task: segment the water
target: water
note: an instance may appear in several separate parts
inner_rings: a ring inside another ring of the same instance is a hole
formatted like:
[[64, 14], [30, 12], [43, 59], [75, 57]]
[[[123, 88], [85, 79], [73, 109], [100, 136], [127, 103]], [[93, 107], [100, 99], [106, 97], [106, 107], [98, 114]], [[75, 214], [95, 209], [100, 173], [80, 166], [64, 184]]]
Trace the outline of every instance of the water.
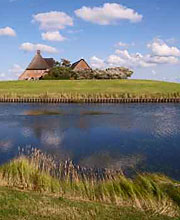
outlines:
[[16, 156], [18, 151], [18, 146], [25, 147], [29, 145], [42, 149], [42, 151], [53, 154], [60, 159], [71, 159], [76, 163], [84, 166], [93, 167], [120, 168], [126, 171], [132, 169], [138, 171], [160, 172], [180, 180], [180, 104], [85, 104], [0, 104], [0, 163], [2, 164]]

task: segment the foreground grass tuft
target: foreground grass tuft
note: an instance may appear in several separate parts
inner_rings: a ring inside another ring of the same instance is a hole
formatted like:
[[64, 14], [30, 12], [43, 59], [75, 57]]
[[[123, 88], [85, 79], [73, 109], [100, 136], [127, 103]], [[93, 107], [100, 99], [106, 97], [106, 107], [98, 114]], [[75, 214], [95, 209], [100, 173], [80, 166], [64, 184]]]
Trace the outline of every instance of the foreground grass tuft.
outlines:
[[35, 164], [30, 163], [27, 158], [21, 157], [21, 158], [13, 160], [13, 161], [9, 163], [2, 166], [1, 165], [0, 171], [2, 178], [6, 181], [8, 186], [11, 186], [16, 187], [20, 189], [27, 189], [37, 191], [52, 192], [56, 192], [58, 193], [60, 189], [59, 186], [59, 181], [48, 174], [39, 170], [35, 165]]

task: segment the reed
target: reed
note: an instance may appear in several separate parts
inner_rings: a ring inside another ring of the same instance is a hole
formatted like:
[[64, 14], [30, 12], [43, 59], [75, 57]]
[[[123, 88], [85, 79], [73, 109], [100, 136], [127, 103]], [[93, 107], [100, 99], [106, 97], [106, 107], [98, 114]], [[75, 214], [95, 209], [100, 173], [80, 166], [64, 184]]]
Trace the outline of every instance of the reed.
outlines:
[[99, 93], [89, 93], [83, 92], [85, 93], [79, 93], [75, 92], [73, 93], [69, 92], [69, 93], [64, 92], [58, 93], [49, 93], [47, 92], [35, 94], [24, 94], [22, 93], [21, 95], [16, 93], [8, 93], [8, 92], [5, 94], [0, 94], [0, 99], [27, 99], [25, 98], [38, 99], [57, 99], [75, 100], [92, 99], [163, 99], [167, 98], [172, 99], [178, 99], [180, 98], [180, 94], [179, 92], [165, 93], [143, 93], [145, 94], [140, 93], [116, 92], [110, 93], [112, 92], [105, 93], [107, 92]]
[[21, 149], [19, 157], [0, 167], [0, 172], [1, 178], [7, 186], [16, 187], [22, 189], [44, 192], [55, 193], [62, 197], [80, 199], [88, 201], [104, 202], [121, 206], [135, 207], [137, 209], [145, 211], [150, 211], [156, 214], [161, 214], [171, 216], [180, 216], [180, 183], [162, 175], [158, 174], [139, 174], [133, 178], [127, 178], [120, 170], [95, 169], [91, 169], [75, 165], [72, 161], [67, 161], [61, 162], [57, 161], [52, 157], [43, 153], [36, 149], [32, 148], [27, 150]]

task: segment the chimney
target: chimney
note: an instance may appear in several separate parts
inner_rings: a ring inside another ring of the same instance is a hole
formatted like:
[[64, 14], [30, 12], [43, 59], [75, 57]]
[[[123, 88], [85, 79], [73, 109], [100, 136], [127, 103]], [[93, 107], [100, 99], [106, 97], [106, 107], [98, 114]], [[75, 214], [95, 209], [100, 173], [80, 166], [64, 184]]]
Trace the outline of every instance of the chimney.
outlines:
[[41, 53], [41, 51], [39, 50], [37, 50], [37, 54], [40, 55]]

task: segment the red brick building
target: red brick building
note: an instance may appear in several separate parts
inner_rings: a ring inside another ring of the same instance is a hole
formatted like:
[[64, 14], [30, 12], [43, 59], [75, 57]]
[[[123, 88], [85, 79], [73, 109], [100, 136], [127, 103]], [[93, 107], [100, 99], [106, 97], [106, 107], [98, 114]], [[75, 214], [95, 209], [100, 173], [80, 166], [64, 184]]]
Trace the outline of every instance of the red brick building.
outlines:
[[80, 71], [87, 70], [91, 70], [90, 66], [88, 64], [84, 59], [80, 59], [80, 60], [74, 63], [73, 63], [71, 67], [73, 71]]

